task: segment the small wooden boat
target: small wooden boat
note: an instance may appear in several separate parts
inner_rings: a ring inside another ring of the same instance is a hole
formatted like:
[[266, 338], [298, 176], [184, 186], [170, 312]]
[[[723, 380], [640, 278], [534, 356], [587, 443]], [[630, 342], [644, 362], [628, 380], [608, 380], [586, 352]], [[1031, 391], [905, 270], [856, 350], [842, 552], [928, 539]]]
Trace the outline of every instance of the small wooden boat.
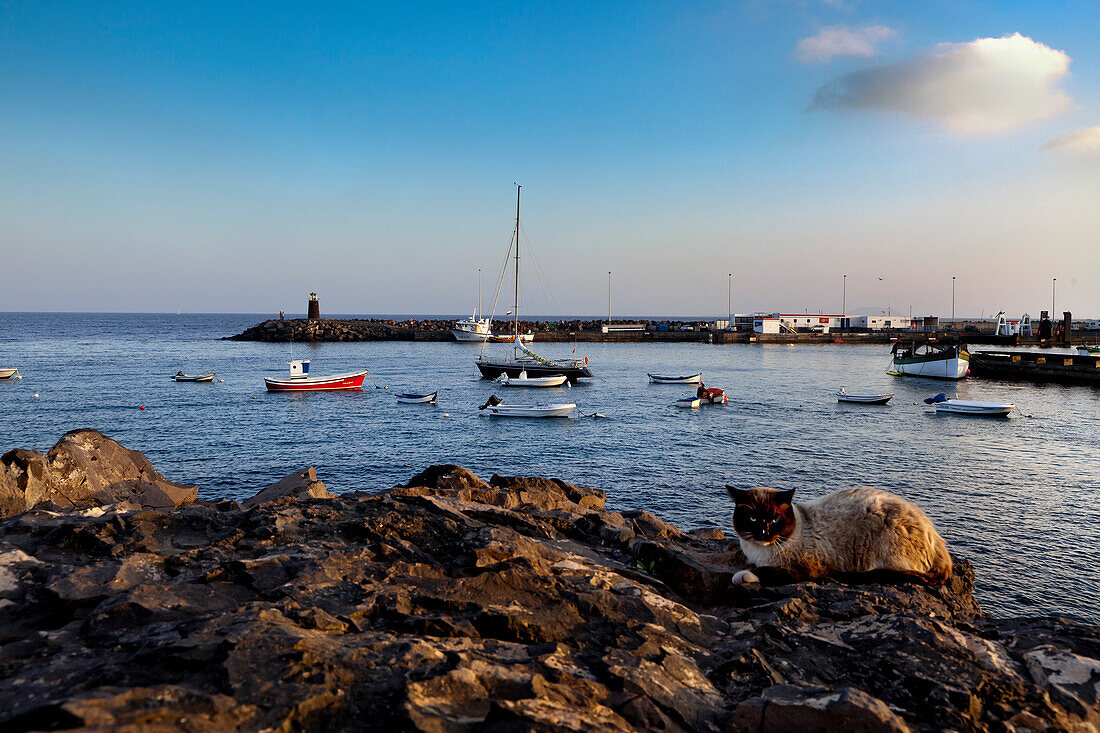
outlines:
[[838, 402], [865, 404], [873, 404], [882, 405], [887, 404], [894, 394], [857, 394], [847, 393], [843, 387], [836, 394]]
[[319, 377], [312, 377], [308, 376], [310, 360], [293, 360], [289, 362], [291, 374], [290, 378], [263, 378], [268, 391], [284, 392], [295, 391], [322, 391], [361, 390], [363, 382], [368, 372], [367, 370]]
[[208, 383], [212, 382], [217, 374], [214, 372], [210, 372], [198, 375], [188, 375], [181, 371], [172, 376], [171, 379], [178, 382], [199, 382]]
[[696, 397], [687, 397], [676, 400], [675, 404], [677, 407], [688, 408], [698, 408], [701, 403], [700, 399]]
[[529, 377], [526, 371], [521, 371], [517, 377], [510, 377], [506, 374], [502, 374], [497, 380], [504, 386], [513, 387], [558, 387], [566, 383], [569, 379], [564, 375], [554, 375], [539, 377]]
[[401, 393], [395, 395], [397, 402], [401, 403], [416, 404], [438, 404], [438, 391], [428, 394], [419, 394]]
[[18, 370], [17, 368], [0, 368], [0, 379], [8, 379], [17, 378]]
[[1012, 403], [981, 402], [977, 401], [961, 400], [954, 398], [947, 398], [941, 393], [932, 398], [924, 399], [926, 403], [934, 406], [937, 413], [956, 414], [978, 416], [1007, 417], [1016, 406]]
[[649, 373], [648, 376], [651, 383], [670, 384], [692, 384], [701, 382], [701, 372], [693, 375], [681, 376], [672, 376], [660, 375]]

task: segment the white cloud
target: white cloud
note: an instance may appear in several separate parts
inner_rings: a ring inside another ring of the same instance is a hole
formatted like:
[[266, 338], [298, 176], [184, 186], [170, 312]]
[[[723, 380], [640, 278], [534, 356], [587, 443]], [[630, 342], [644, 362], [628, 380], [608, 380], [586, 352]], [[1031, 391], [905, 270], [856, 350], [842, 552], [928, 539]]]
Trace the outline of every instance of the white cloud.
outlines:
[[1051, 140], [1043, 146], [1045, 150], [1062, 151], [1100, 158], [1100, 126], [1095, 126], [1066, 133]]
[[1040, 119], [1060, 114], [1070, 106], [1072, 100], [1058, 85], [1067, 74], [1070, 58], [1064, 53], [1016, 33], [1002, 38], [984, 38], [965, 43], [943, 43], [908, 60], [850, 73], [819, 89], [811, 106], [823, 109], [863, 109], [893, 111], [936, 123], [954, 132], [971, 133], [1003, 131]]
[[858, 28], [840, 25], [824, 27], [816, 35], [800, 40], [797, 45], [796, 58], [804, 63], [825, 62], [836, 56], [873, 57], [877, 52], [877, 44], [897, 34], [894, 30], [886, 26], [870, 26]]

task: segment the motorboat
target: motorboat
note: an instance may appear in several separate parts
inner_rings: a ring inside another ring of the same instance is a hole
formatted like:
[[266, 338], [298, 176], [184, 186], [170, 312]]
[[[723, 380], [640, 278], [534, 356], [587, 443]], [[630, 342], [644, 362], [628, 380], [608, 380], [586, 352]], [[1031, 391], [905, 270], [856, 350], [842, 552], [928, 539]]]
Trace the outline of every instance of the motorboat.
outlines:
[[839, 402], [865, 404], [873, 404], [882, 405], [887, 404], [894, 394], [862, 394], [846, 393], [844, 386], [836, 393], [837, 401]]
[[504, 386], [513, 387], [558, 387], [566, 383], [569, 379], [564, 375], [553, 375], [542, 377], [532, 377], [528, 375], [526, 371], [522, 371], [515, 377], [510, 377], [505, 373], [496, 379]]
[[0, 379], [18, 379], [18, 368], [0, 368]]
[[955, 398], [948, 398], [942, 393], [931, 398], [925, 399], [925, 403], [933, 405], [937, 413], [942, 413], [980, 416], [1007, 417], [1016, 406], [1012, 403], [984, 402], [978, 401], [962, 400]]
[[701, 382], [701, 372], [692, 375], [682, 376], [667, 376], [648, 373], [650, 383], [671, 384], [693, 384]]
[[291, 375], [289, 378], [263, 378], [268, 391], [280, 392], [293, 391], [321, 391], [360, 390], [369, 370], [317, 377], [308, 376], [310, 360], [292, 360], [289, 362]]
[[901, 375], [953, 380], [961, 379], [968, 374], [970, 356], [964, 345], [956, 344], [898, 342], [892, 347], [893, 373]]
[[399, 393], [395, 395], [397, 402], [411, 404], [438, 404], [438, 391], [428, 394]]
[[511, 417], [544, 418], [557, 417], [569, 417], [578, 405], [572, 403], [540, 404], [532, 405], [516, 405], [504, 404], [496, 395], [491, 395], [487, 402], [478, 408], [490, 416]]
[[576, 383], [579, 379], [593, 377], [586, 357], [582, 361], [576, 358], [556, 360], [546, 359], [527, 348], [524, 343], [533, 340], [533, 334], [521, 334], [519, 330], [520, 290], [519, 255], [520, 245], [520, 195], [521, 187], [517, 185], [517, 208], [515, 227], [509, 249], [510, 254], [515, 247], [514, 278], [513, 329], [512, 336], [500, 339], [505, 342], [510, 341], [514, 344], [513, 354], [502, 358], [486, 358], [484, 348], [475, 363], [483, 378], [496, 379], [504, 374], [512, 378], [518, 377], [521, 372], [526, 371], [529, 377], [541, 377], [563, 375], [572, 383]]
[[717, 388], [707, 388], [703, 387], [701, 392], [697, 392], [694, 396], [688, 396], [677, 400], [675, 404], [680, 407], [694, 408], [710, 404], [724, 404], [728, 403], [728, 399], [723, 389]]
[[464, 342], [484, 342], [493, 338], [490, 329], [490, 319], [486, 318], [477, 318], [475, 313], [469, 319], [456, 321], [454, 327], [450, 331], [457, 341]]
[[178, 372], [170, 378], [177, 382], [195, 382], [208, 383], [213, 382], [216, 375], [215, 371], [197, 375], [189, 375], [181, 371]]

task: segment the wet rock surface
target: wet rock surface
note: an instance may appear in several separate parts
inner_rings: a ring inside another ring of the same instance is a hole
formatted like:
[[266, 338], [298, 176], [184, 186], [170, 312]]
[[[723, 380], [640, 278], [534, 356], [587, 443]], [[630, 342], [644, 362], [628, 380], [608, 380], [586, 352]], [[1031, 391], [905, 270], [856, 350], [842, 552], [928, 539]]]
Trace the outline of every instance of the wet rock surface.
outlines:
[[[457, 466], [439, 466], [386, 493], [314, 498], [300, 492], [243, 507], [234, 502], [200, 502], [150, 511], [129, 502], [67, 511], [36, 509], [0, 522], [0, 731], [51, 729], [236, 730], [612, 731], [617, 730], [715, 731], [1090, 730], [1100, 724], [1100, 629], [1059, 618], [995, 619], [983, 615], [971, 597], [973, 569], [957, 559], [955, 576], [945, 586], [855, 585], [833, 580], [751, 590], [728, 584], [744, 558], [716, 530], [683, 531], [646, 512], [608, 513], [602, 491], [548, 479], [493, 476], [488, 482]], [[306, 471], [288, 484], [308, 492], [316, 478]]]

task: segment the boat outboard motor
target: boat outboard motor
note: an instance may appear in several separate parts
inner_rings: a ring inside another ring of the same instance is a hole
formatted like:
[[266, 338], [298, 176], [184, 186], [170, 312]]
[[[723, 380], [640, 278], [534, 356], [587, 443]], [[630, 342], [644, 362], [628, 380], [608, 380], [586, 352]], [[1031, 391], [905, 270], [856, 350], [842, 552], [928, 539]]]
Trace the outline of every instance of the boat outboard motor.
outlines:
[[489, 407], [494, 406], [501, 404], [502, 400], [494, 394], [490, 396], [485, 404], [479, 407], [479, 410], [483, 410]]
[[933, 397], [924, 399], [925, 403], [930, 405], [939, 403], [944, 402], [948, 399], [944, 393], [939, 393]]

